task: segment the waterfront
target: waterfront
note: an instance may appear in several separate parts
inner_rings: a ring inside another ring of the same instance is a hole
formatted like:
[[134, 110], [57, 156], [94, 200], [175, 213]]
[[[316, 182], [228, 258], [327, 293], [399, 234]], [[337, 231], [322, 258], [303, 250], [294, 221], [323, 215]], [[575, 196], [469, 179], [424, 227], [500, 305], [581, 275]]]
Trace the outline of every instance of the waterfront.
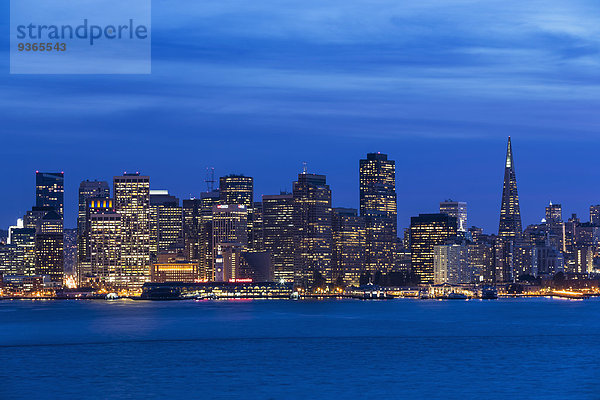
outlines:
[[600, 298], [581, 301], [536, 298], [483, 301], [423, 301], [415, 300], [367, 301], [345, 300], [309, 301], [262, 300], [246, 301], [204, 301], [154, 302], [123, 300], [111, 302], [95, 301], [0, 301], [0, 340], [2, 359], [0, 398], [133, 398], [312, 398], [351, 397], [422, 398], [565, 398], [596, 399], [600, 392], [598, 350], [600, 346]]

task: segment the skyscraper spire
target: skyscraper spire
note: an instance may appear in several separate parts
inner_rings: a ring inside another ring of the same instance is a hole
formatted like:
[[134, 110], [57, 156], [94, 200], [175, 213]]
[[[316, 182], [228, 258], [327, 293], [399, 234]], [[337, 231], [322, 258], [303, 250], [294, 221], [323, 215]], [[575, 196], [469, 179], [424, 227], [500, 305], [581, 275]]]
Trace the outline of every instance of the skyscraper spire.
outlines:
[[508, 141], [503, 189], [501, 206], [501, 210], [498, 236], [508, 238], [514, 238], [521, 235], [522, 231], [522, 225], [520, 211], [518, 194], [512, 147], [511, 143], [511, 139], [509, 136]]

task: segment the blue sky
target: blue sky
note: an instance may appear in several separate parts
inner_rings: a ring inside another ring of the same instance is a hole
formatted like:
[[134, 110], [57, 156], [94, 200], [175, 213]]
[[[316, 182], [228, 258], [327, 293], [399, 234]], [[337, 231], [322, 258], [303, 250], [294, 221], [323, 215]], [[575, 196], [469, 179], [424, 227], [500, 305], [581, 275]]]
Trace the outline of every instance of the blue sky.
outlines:
[[[217, 174], [242, 173], [255, 177], [256, 198], [288, 188], [306, 160], [310, 171], [327, 174], [335, 206], [358, 206], [358, 160], [371, 150], [385, 152], [397, 161], [399, 227], [407, 227], [411, 215], [436, 211], [438, 201], [450, 198], [469, 202], [469, 223], [497, 231], [506, 137], [512, 135], [524, 224], [538, 222], [548, 201], [562, 202], [565, 216], [575, 211], [587, 220], [588, 205], [600, 203], [598, 156], [600, 125], [600, 3], [591, 1], [315, 1], [227, 1], [200, 2], [155, 0], [152, 4], [152, 75], [8, 75], [8, 38], [3, 35], [0, 63], [0, 159], [4, 168], [4, 188], [0, 210], [0, 226], [7, 226], [34, 204], [34, 170], [65, 170], [67, 226], [74, 226], [79, 182], [84, 178], [109, 180], [124, 171], [140, 171], [151, 176], [151, 186], [185, 197], [203, 192], [206, 166], [214, 166]], [[2, 7], [1, 29], [8, 30], [8, 4]]]

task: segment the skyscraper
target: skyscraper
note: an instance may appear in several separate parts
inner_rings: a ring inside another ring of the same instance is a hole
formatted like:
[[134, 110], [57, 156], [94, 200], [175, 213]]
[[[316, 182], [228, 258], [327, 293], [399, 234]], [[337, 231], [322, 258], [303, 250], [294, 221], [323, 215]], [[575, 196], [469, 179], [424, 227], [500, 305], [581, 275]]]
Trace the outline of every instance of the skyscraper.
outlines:
[[183, 240], [185, 259], [188, 261], [195, 261], [199, 262], [200, 227], [201, 225], [201, 199], [191, 198], [193, 199], [184, 199], [182, 203], [182, 224]]
[[80, 183], [79, 189], [78, 202], [77, 237], [77, 257], [78, 263], [80, 263], [88, 261], [89, 255], [89, 234], [87, 230], [89, 226], [87, 219], [88, 213], [88, 200], [92, 198], [102, 199], [110, 197], [110, 189], [107, 181], [93, 181], [85, 180]]
[[600, 205], [593, 205], [591, 206], [590, 207], [590, 220], [591, 224], [598, 226], [600, 226]]
[[253, 203], [253, 178], [242, 175], [231, 174], [220, 178], [219, 182], [220, 200], [221, 204], [228, 205], [232, 205], [239, 204], [243, 205], [248, 209], [252, 207]]
[[200, 274], [210, 280], [212, 280], [214, 272], [213, 231], [213, 210], [215, 205], [219, 205], [220, 199], [220, 195], [218, 190], [215, 190], [201, 193], [199, 236], [199, 245], [198, 249], [199, 253], [199, 262]]
[[64, 272], [63, 269], [64, 256], [63, 249], [63, 223], [62, 216], [56, 211], [52, 210], [45, 215], [39, 222], [35, 238], [35, 271], [37, 275], [45, 275], [49, 277], [50, 281], [57, 285], [62, 285]]
[[245, 206], [240, 204], [234, 205], [213, 205], [212, 230], [212, 243], [214, 266], [211, 280], [222, 281], [236, 278], [236, 266], [239, 266], [241, 251], [248, 245], [247, 226], [247, 210]]
[[262, 195], [264, 249], [271, 254], [270, 255], [274, 271], [275, 279], [279, 280], [283, 279], [288, 282], [294, 282], [294, 206], [293, 195], [289, 193], [282, 193], [278, 195]]
[[440, 203], [440, 213], [446, 214], [453, 217], [457, 218], [457, 227], [458, 231], [463, 232], [467, 232], [467, 203], [450, 200], [445, 201]]
[[42, 172], [36, 171], [36, 207], [43, 207], [48, 206], [53, 208], [60, 216], [62, 218], [64, 214], [64, 172]]
[[142, 176], [138, 173], [126, 173], [121, 176], [115, 176], [113, 182], [116, 211], [121, 215], [122, 228], [121, 243], [121, 279], [129, 288], [139, 288], [150, 279], [150, 209], [149, 176]]
[[152, 260], [154, 261], [159, 253], [172, 249], [182, 244], [182, 231], [183, 225], [182, 210], [178, 198], [169, 194], [167, 190], [150, 190], [150, 241]]
[[510, 136], [508, 140], [502, 197], [500, 219], [498, 236], [504, 238], [513, 239], [522, 235], [522, 223], [521, 219], [519, 201], [513, 154]]
[[434, 247], [438, 245], [444, 245], [448, 239], [456, 236], [457, 232], [457, 219], [446, 214], [420, 214], [419, 216], [411, 218], [410, 237], [411, 259], [411, 264], [413, 272], [419, 277], [420, 283], [424, 284], [433, 283], [434, 279]]
[[389, 160], [386, 154], [376, 153], [368, 153], [366, 159], [362, 159], [359, 164], [360, 186], [360, 215], [364, 217], [366, 226], [366, 267], [371, 272], [382, 271], [386, 272], [394, 268], [397, 237], [397, 197], [395, 187], [395, 161]]
[[314, 277], [320, 274], [328, 283], [332, 283], [333, 278], [331, 265], [332, 249], [331, 204], [331, 190], [327, 184], [325, 175], [320, 175], [304, 172], [298, 175], [298, 179], [293, 185], [294, 221], [295, 234], [294, 238], [296, 283], [303, 286], [307, 287], [312, 285]]
[[227, 205], [235, 205], [240, 204], [245, 206], [248, 214], [248, 221], [247, 225], [248, 233], [248, 247], [254, 247], [254, 235], [255, 233], [253, 228], [254, 212], [253, 207], [254, 203], [253, 178], [239, 174], [230, 174], [219, 179], [220, 204]]
[[110, 289], [126, 286], [129, 284], [127, 274], [123, 273], [121, 261], [121, 249], [122, 227], [121, 215], [108, 208], [103, 211], [99, 210], [91, 215], [89, 223], [90, 273], [83, 277], [85, 283], [97, 287]]
[[563, 222], [562, 217], [562, 208], [561, 204], [553, 204], [551, 201], [550, 204], [546, 207], [545, 211], [545, 215], [546, 223], [549, 224], [554, 224], [561, 223]]
[[333, 250], [332, 257], [333, 271], [335, 280], [341, 280], [346, 284], [359, 286], [361, 274], [365, 272], [365, 239], [366, 235], [365, 222], [363, 217], [358, 215], [357, 209], [345, 208], [334, 208], [332, 214]]

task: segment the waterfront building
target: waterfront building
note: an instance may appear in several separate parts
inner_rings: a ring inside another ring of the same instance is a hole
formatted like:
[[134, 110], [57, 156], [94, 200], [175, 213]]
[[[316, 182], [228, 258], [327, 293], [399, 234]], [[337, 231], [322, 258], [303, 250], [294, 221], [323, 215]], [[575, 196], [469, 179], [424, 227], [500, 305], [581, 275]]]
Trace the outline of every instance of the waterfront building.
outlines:
[[457, 233], [457, 219], [446, 214], [420, 214], [419, 216], [411, 218], [410, 236], [411, 262], [412, 269], [422, 284], [431, 284], [434, 280], [434, 246], [445, 244], [448, 239], [456, 237]]
[[129, 288], [139, 288], [150, 279], [150, 213], [149, 176], [143, 176], [138, 173], [125, 173], [121, 176], [115, 176], [113, 180], [116, 212], [121, 215], [122, 232], [121, 239], [121, 279]]
[[332, 240], [331, 217], [331, 190], [327, 184], [325, 175], [312, 174], [305, 171], [298, 175], [298, 179], [293, 185], [293, 206], [294, 216], [293, 223], [295, 231], [294, 239], [295, 259], [295, 265], [294, 270], [297, 274], [295, 278], [296, 283], [304, 287], [312, 286], [314, 278], [321, 275], [327, 283], [332, 283]]
[[457, 218], [457, 230], [460, 232], [467, 232], [467, 203], [463, 202], [450, 200], [445, 201], [440, 203], [439, 209], [441, 214], [446, 214], [453, 217]]
[[195, 262], [188, 262], [182, 260], [178, 261], [165, 263], [161, 262], [153, 263], [151, 270], [151, 282], [157, 283], [174, 282], [180, 282], [191, 283], [199, 281], [199, 273], [198, 264]]
[[474, 282], [476, 277], [469, 263], [467, 243], [465, 241], [451, 240], [444, 244], [434, 246], [433, 262], [434, 268], [434, 284], [461, 284]]
[[361, 159], [359, 163], [360, 209], [360, 215], [365, 218], [366, 234], [366, 269], [372, 273], [378, 272], [387, 272], [393, 269], [395, 265], [395, 257], [397, 234], [397, 201], [395, 175], [395, 161], [389, 160], [387, 154], [375, 153], [368, 153], [366, 159]]
[[289, 193], [282, 193], [278, 195], [262, 195], [262, 201], [263, 239], [265, 251], [269, 252], [273, 267], [276, 281], [283, 280], [287, 282], [294, 282], [294, 206], [293, 195]]
[[349, 208], [333, 208], [332, 217], [333, 248], [332, 255], [332, 267], [334, 275], [334, 281], [340, 281], [344, 284], [360, 286], [360, 277], [365, 271], [365, 254], [366, 234], [365, 221], [363, 217], [358, 215], [358, 210]]

